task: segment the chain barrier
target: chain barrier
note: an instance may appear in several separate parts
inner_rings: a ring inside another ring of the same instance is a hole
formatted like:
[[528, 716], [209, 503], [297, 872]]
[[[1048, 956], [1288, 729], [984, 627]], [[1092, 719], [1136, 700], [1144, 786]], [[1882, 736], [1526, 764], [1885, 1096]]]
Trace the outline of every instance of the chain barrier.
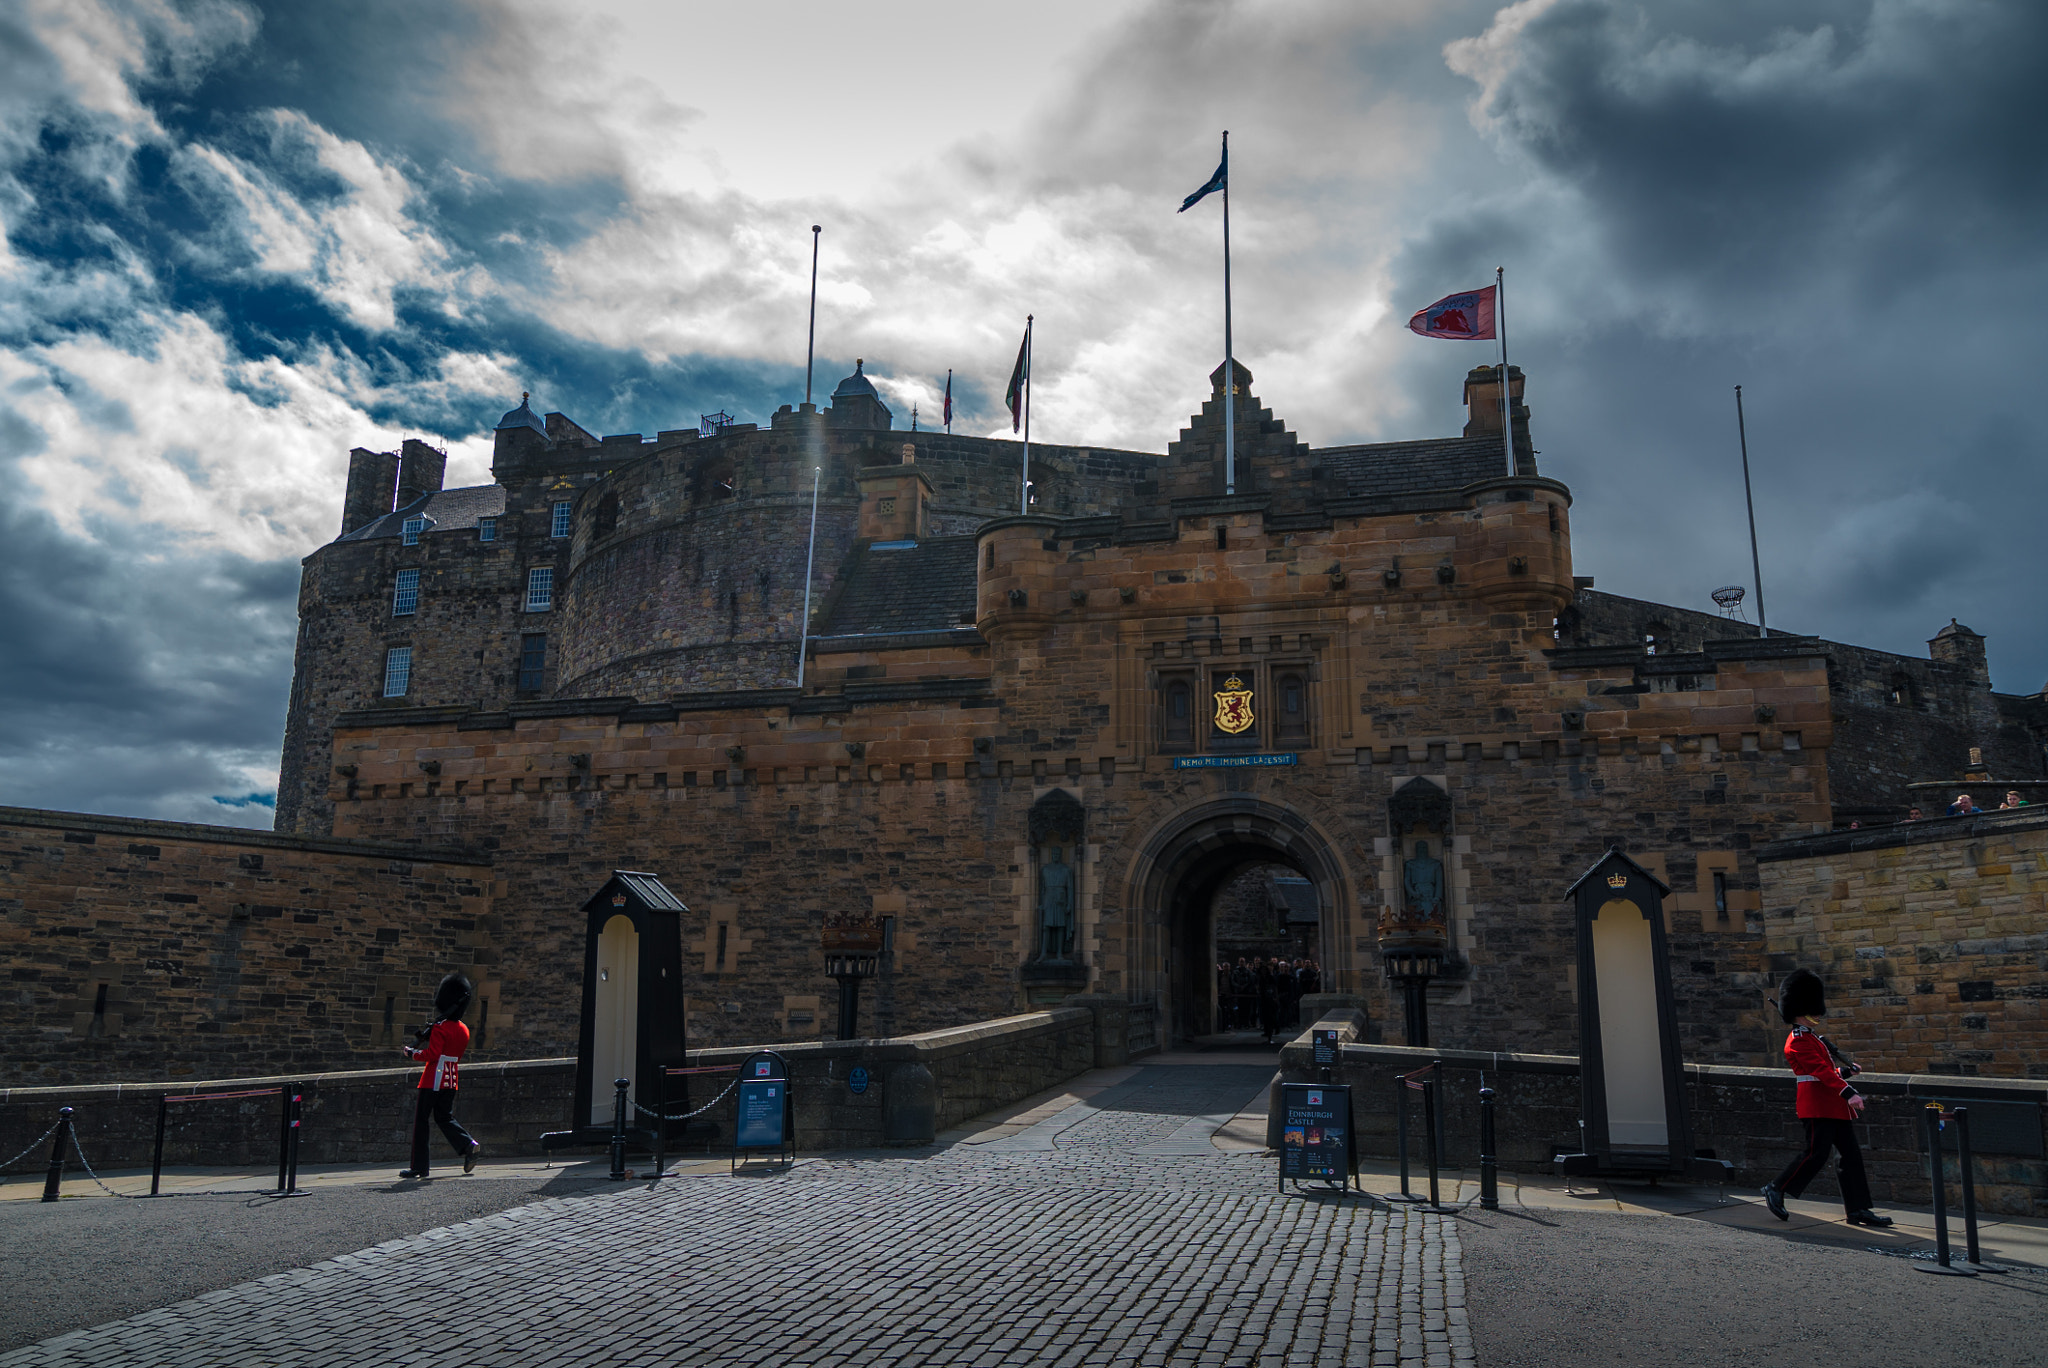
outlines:
[[703, 1113], [721, 1101], [737, 1087], [739, 1079], [735, 1078], [722, 1092], [701, 1107], [680, 1115], [664, 1116], [634, 1101], [632, 1105], [636, 1111], [646, 1116], [671, 1122], [687, 1120]]
[[5, 1163], [0, 1165], [0, 1170], [6, 1169], [32, 1153], [54, 1134], [62, 1123], [61, 1121], [47, 1130], [23, 1151]]
[[132, 1194], [117, 1192], [100, 1179], [85, 1156], [74, 1128], [71, 1135], [74, 1151], [89, 1177], [101, 1190], [111, 1196], [125, 1198], [139, 1198], [139, 1194]]

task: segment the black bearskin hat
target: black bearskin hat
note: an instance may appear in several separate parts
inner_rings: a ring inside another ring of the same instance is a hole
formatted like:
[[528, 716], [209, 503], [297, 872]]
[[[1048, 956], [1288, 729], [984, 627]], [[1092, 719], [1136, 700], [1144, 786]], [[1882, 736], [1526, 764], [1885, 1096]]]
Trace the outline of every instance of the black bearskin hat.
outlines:
[[1810, 969], [1800, 968], [1792, 972], [1784, 981], [1780, 991], [1779, 1004], [1782, 1019], [1789, 1025], [1804, 1016], [1822, 1016], [1826, 1014], [1824, 987], [1822, 979]]
[[467, 1010], [473, 995], [472, 985], [461, 973], [450, 973], [440, 983], [435, 994], [435, 1009], [443, 1020], [459, 1020]]

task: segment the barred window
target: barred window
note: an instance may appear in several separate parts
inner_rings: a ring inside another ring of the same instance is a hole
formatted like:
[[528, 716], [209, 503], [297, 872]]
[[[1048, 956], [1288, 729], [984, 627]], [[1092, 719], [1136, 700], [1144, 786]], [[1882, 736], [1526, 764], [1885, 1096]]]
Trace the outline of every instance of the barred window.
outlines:
[[402, 543], [407, 546], [417, 545], [425, 524], [425, 519], [420, 516], [414, 516], [405, 520], [402, 525]]
[[483, 542], [494, 542], [497, 538], [497, 519], [493, 517], [480, 517], [478, 523], [478, 541]]
[[401, 697], [408, 694], [412, 659], [412, 648], [407, 645], [388, 649], [386, 655], [383, 697]]
[[521, 639], [521, 649], [518, 684], [518, 688], [523, 691], [538, 691], [544, 688], [544, 673], [547, 637], [543, 634], [524, 634]]
[[556, 502], [552, 506], [551, 536], [555, 538], [565, 538], [571, 535], [571, 517], [573, 505], [568, 502]]
[[416, 612], [418, 604], [420, 571], [415, 568], [397, 570], [392, 605], [393, 616], [409, 615]]
[[530, 568], [525, 611], [544, 611], [550, 609], [552, 604], [553, 572], [552, 566]]

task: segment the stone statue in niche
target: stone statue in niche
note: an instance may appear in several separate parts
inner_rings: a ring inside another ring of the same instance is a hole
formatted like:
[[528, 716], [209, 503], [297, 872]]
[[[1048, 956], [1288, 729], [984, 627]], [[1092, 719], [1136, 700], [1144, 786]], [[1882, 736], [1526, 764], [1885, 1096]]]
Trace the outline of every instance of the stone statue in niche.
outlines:
[[1035, 881], [1033, 907], [1037, 923], [1036, 958], [1039, 963], [1072, 964], [1079, 936], [1081, 913], [1078, 878], [1084, 845], [1085, 812], [1079, 800], [1065, 790], [1051, 789], [1030, 810], [1028, 827]]
[[1041, 928], [1040, 957], [1047, 960], [1066, 959], [1071, 955], [1075, 930], [1075, 895], [1073, 869], [1063, 861], [1061, 849], [1056, 846], [1051, 849], [1049, 858], [1039, 869], [1039, 891], [1038, 910]]
[[1402, 883], [1404, 902], [1411, 921], [1441, 921], [1443, 916], [1444, 894], [1444, 868], [1441, 861], [1430, 855], [1428, 841], [1418, 839], [1414, 846], [1414, 854], [1404, 862]]

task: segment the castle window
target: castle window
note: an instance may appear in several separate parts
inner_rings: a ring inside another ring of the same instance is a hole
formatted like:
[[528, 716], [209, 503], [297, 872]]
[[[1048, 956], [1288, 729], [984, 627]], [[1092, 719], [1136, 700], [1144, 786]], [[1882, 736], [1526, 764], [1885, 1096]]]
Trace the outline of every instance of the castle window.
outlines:
[[1184, 678], [1168, 680], [1163, 691], [1163, 716], [1162, 741], [1166, 746], [1183, 747], [1191, 746], [1194, 740], [1193, 721], [1193, 693], [1190, 681]]
[[1294, 672], [1280, 674], [1277, 690], [1280, 705], [1277, 718], [1276, 739], [1283, 743], [1290, 742], [1307, 743], [1309, 735], [1306, 680], [1304, 675]]
[[572, 502], [554, 502], [551, 511], [551, 538], [565, 538], [570, 536], [572, 527], [571, 516], [573, 508]]
[[552, 606], [553, 576], [553, 567], [535, 567], [530, 569], [525, 606], [528, 612], [549, 610]]
[[394, 616], [410, 615], [416, 612], [418, 604], [420, 571], [415, 568], [397, 570], [391, 611]]
[[494, 542], [497, 538], [497, 519], [493, 517], [480, 517], [478, 523], [478, 541], [483, 542]]
[[1713, 901], [1717, 920], [1724, 922], [1729, 921], [1729, 912], [1727, 894], [1727, 875], [1721, 871], [1712, 874], [1712, 885]]
[[523, 691], [538, 691], [544, 689], [544, 671], [547, 639], [545, 634], [524, 634], [521, 639], [521, 651], [518, 684], [518, 688]]
[[1888, 698], [1890, 706], [1913, 708], [1919, 706], [1919, 697], [1917, 688], [1910, 676], [1903, 672], [1896, 672], [1892, 677]]
[[409, 645], [389, 648], [386, 653], [383, 697], [403, 697], [408, 693], [412, 663], [412, 649]]
[[402, 524], [402, 544], [408, 546], [418, 545], [425, 523], [424, 517], [415, 516], [406, 519]]

